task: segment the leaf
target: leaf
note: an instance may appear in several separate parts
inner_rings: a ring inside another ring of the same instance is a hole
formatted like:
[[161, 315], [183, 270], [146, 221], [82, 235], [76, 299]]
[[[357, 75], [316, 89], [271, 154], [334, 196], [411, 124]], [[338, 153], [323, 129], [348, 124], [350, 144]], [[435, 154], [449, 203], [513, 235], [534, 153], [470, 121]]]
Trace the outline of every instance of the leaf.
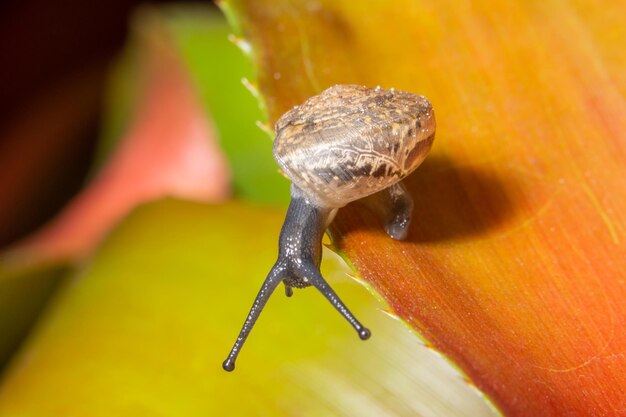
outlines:
[[221, 201], [228, 195], [228, 170], [225, 160], [215, 142], [214, 133], [197, 101], [189, 81], [180, 64], [166, 32], [158, 26], [163, 24], [149, 12], [138, 17], [143, 20], [141, 37], [142, 83], [143, 92], [134, 112], [133, 120], [108, 161], [82, 193], [72, 200], [59, 216], [37, 233], [16, 246], [4, 256], [5, 263], [36, 262], [77, 259], [89, 253], [111, 227], [139, 203], [167, 196], [175, 196], [204, 201]]
[[[277, 167], [272, 157], [272, 139], [254, 123], [265, 118], [257, 100], [242, 86], [243, 82], [253, 89], [247, 80], [252, 76], [252, 64], [242, 52], [237, 50], [229, 39], [229, 28], [223, 17], [205, 5], [175, 5], [143, 8], [138, 11], [134, 26], [136, 31], [155, 31], [145, 24], [146, 16], [159, 21], [161, 31], [166, 32], [168, 39], [193, 87], [207, 118], [212, 119], [220, 147], [229, 161], [233, 194], [239, 198], [273, 204], [286, 205], [289, 198], [289, 183], [277, 174]], [[135, 41], [128, 48], [114, 74], [114, 79], [108, 101], [105, 129], [99, 152], [101, 159], [109, 153], [118, 137], [128, 115], [127, 109], [139, 94], [136, 86], [141, 77], [137, 75], [137, 49], [142, 47]]]
[[4, 369], [5, 365], [24, 339], [49, 299], [57, 288], [63, 276], [67, 273], [67, 269], [59, 265], [50, 265], [46, 264], [24, 270], [5, 270], [0, 264], [0, 369]]
[[234, 0], [223, 3], [226, 11], [251, 47], [262, 94], [272, 121], [292, 106], [335, 83], [354, 83], [406, 90], [426, 95], [433, 103], [438, 121], [438, 133], [431, 156], [407, 182], [415, 202], [414, 220], [407, 242], [393, 242], [384, 234], [381, 221], [358, 205], [351, 205], [340, 213], [332, 228], [333, 242], [361, 274], [384, 297], [398, 315], [461, 368], [509, 416], [580, 415], [616, 415], [626, 410], [626, 272], [626, 143], [623, 132], [626, 121], [626, 60], [624, 56], [626, 6], [618, 1], [570, 3], [552, 0], [542, 2], [340, 1], [256, 1]]
[[298, 291], [292, 299], [276, 294], [268, 305], [240, 357], [236, 373], [226, 373], [220, 367], [238, 331], [252, 299], [276, 255], [276, 244], [284, 212], [236, 202], [217, 206], [171, 200], [166, 200], [140, 207], [113, 232], [99, 250], [59, 292], [50, 309], [8, 371], [0, 388], [0, 416], [204, 416], [296, 415], [301, 416], [376, 416], [387, 415], [458, 416], [491, 414], [486, 404], [442, 359], [415, 344], [414, 336], [399, 322], [377, 310], [377, 303], [365, 289], [346, 278], [340, 260], [329, 252], [323, 265], [324, 273], [355, 312], [367, 322], [377, 336], [364, 344], [317, 291]]
[[229, 37], [230, 29], [223, 18], [202, 5], [182, 7], [176, 4], [167, 14], [167, 8], [161, 15], [170, 30], [184, 64], [192, 79], [195, 88], [207, 112], [215, 123], [221, 148], [228, 159], [232, 175], [232, 184], [234, 195], [238, 198], [274, 205], [287, 205], [289, 198], [289, 182], [279, 175], [277, 166], [272, 156], [272, 137], [256, 125], [266, 118], [256, 99], [241, 84], [254, 91], [254, 87], [249, 80], [253, 75], [251, 62], [241, 51], [234, 47]]

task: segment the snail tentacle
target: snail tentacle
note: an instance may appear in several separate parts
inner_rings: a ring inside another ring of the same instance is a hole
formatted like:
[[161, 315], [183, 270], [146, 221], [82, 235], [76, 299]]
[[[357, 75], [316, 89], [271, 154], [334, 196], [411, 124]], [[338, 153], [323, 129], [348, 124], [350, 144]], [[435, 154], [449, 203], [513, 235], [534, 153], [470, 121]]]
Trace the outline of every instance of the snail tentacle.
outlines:
[[370, 330], [362, 325], [345, 305], [332, 288], [326, 281], [318, 270], [309, 271], [308, 275], [312, 285], [316, 287], [325, 297], [331, 304], [349, 323], [357, 332], [361, 340], [367, 340], [371, 335]]
[[284, 278], [285, 266], [278, 261], [271, 270], [264, 282], [254, 301], [252, 306], [236, 340], [227, 358], [222, 365], [223, 369], [230, 372], [234, 370], [235, 366], [235, 362], [244, 344], [262, 311], [270, 297], [276, 288]]

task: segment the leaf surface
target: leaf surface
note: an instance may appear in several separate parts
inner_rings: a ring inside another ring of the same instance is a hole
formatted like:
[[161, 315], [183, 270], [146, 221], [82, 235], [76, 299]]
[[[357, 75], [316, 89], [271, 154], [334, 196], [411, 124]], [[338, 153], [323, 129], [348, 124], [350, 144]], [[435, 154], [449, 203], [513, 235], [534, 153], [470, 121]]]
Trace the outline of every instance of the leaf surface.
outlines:
[[100, 249], [57, 294], [53, 304], [8, 371], [0, 388], [0, 416], [185, 416], [375, 416], [420, 415], [430, 417], [443, 416], [492, 415], [485, 401], [473, 390], [441, 358], [415, 344], [413, 335], [400, 323], [377, 310], [378, 304], [365, 289], [345, 277], [345, 266], [338, 257], [328, 253], [322, 270], [352, 309], [369, 324], [378, 337], [364, 344], [317, 291], [297, 291], [291, 299], [277, 291], [264, 311], [240, 357], [235, 373], [224, 372], [220, 366], [235, 338], [260, 283], [276, 258], [276, 242], [285, 211], [237, 203], [215, 206], [170, 200], [165, 200], [139, 208], [114, 231]]
[[331, 230], [336, 247], [391, 305], [393, 311], [460, 367], [509, 416], [618, 415], [626, 410], [626, 209], [626, 59], [624, 54], [626, 6], [620, 1], [537, 2], [367, 1], [256, 1], [234, 0], [223, 3], [244, 41], [251, 45], [260, 88], [272, 122], [288, 109], [335, 83], [351, 83], [400, 89], [426, 95], [433, 102], [439, 129], [430, 157], [406, 182], [415, 200], [414, 220], [407, 242], [394, 242], [384, 234], [382, 222], [356, 203], [341, 211]]

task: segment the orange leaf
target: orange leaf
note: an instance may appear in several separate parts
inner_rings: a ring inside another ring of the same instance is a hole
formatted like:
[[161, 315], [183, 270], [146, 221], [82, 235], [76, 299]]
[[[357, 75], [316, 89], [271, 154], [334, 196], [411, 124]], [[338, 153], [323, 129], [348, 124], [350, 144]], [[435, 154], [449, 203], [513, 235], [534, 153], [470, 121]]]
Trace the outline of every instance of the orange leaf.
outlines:
[[439, 128], [432, 154], [407, 182], [416, 204], [409, 241], [395, 243], [384, 234], [381, 221], [356, 204], [340, 212], [331, 231], [336, 245], [400, 316], [457, 364], [507, 415], [526, 416], [557, 415], [617, 415], [626, 411], [626, 219], [626, 57], [622, 50], [626, 42], [626, 4], [609, 0], [598, 6], [588, 0], [572, 4], [555, 0], [541, 2], [363, 1], [239, 1], [228, 2], [228, 12], [236, 19], [252, 48], [259, 73], [259, 84], [272, 120], [304, 99], [335, 83], [379, 84], [426, 95], [433, 101]]

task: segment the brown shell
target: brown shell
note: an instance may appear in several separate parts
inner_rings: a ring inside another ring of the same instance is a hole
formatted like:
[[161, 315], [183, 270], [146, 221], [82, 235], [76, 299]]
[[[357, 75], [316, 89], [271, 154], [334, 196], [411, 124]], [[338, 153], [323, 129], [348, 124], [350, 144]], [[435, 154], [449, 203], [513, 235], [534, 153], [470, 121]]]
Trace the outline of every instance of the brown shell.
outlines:
[[386, 188], [407, 176], [423, 161], [433, 142], [435, 131], [435, 119], [431, 104], [425, 97], [402, 91], [387, 90], [354, 85], [335, 85], [287, 112], [276, 122], [275, 129], [277, 134], [274, 144], [274, 157], [288, 177], [300, 188], [319, 204], [328, 207], [340, 207]]

